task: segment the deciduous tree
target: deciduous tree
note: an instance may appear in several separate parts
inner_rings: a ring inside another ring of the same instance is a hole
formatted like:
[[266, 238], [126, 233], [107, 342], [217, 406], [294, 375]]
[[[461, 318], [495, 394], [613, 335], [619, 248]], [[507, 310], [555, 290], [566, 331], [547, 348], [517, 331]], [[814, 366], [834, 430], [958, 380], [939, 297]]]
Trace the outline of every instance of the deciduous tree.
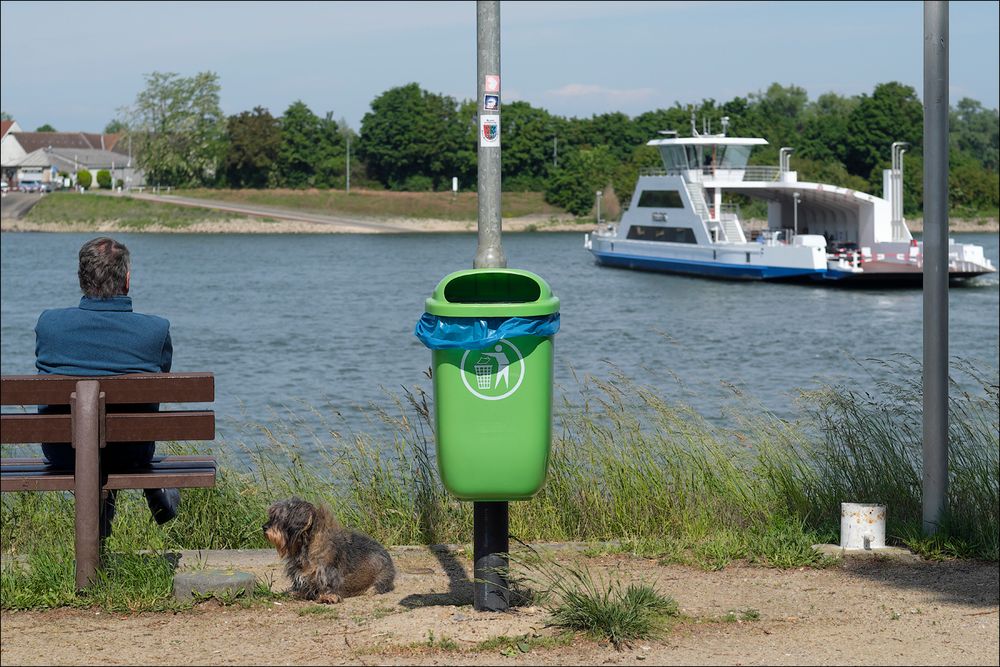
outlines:
[[328, 113], [325, 118], [317, 117], [303, 101], [299, 100], [290, 105], [281, 118], [281, 143], [279, 153], [279, 182], [286, 187], [296, 188], [341, 186], [345, 168], [346, 149], [344, 137], [337, 123], [332, 118], [332, 113]]
[[575, 215], [586, 215], [595, 206], [596, 190], [603, 190], [612, 180], [619, 165], [611, 150], [606, 145], [573, 151], [559, 167], [551, 173], [545, 195], [546, 201], [569, 211]]
[[993, 172], [998, 171], [998, 151], [1000, 151], [1000, 122], [997, 109], [986, 109], [977, 101], [967, 98], [962, 98], [950, 114], [951, 149], [956, 152], [961, 151], [981, 163], [984, 168]]
[[504, 106], [502, 112], [502, 133], [503, 141], [501, 155], [502, 180], [504, 189], [514, 191], [537, 191], [543, 189], [545, 180], [553, 165], [553, 140], [556, 135], [556, 126], [551, 115], [543, 109], [535, 108], [525, 101], [516, 101]]
[[145, 169], [147, 182], [179, 186], [211, 183], [215, 180], [225, 149], [225, 119], [219, 104], [220, 87], [217, 74], [205, 71], [190, 77], [182, 77], [175, 73], [154, 72], [146, 76], [146, 87], [138, 94], [132, 107], [124, 110], [136, 139], [138, 163]]
[[229, 117], [227, 123], [227, 132], [228, 136], [227, 149], [223, 162], [223, 171], [226, 181], [231, 187], [244, 188], [262, 188], [275, 184], [277, 165], [281, 143], [281, 129], [280, 122], [270, 114], [267, 109], [259, 106], [250, 111], [245, 111]]
[[474, 106], [465, 104], [459, 106], [453, 98], [428, 92], [411, 83], [384, 92], [371, 103], [371, 111], [365, 114], [361, 123], [358, 154], [365, 161], [370, 176], [392, 189], [406, 189], [408, 180], [417, 177], [431, 180], [435, 189], [446, 189], [452, 177], [457, 176], [463, 184], [475, 182], [475, 165], [476, 145], [473, 138], [477, 120]]
[[115, 134], [128, 131], [128, 128], [124, 120], [115, 118], [108, 122], [104, 129], [104, 134]]
[[850, 173], [869, 178], [872, 187], [881, 187], [881, 170], [876, 170], [876, 166], [891, 159], [891, 143], [898, 141], [908, 142], [910, 155], [922, 153], [923, 107], [912, 87], [895, 82], [877, 84], [871, 96], [861, 95], [857, 105], [850, 114], [847, 125], [845, 165]]

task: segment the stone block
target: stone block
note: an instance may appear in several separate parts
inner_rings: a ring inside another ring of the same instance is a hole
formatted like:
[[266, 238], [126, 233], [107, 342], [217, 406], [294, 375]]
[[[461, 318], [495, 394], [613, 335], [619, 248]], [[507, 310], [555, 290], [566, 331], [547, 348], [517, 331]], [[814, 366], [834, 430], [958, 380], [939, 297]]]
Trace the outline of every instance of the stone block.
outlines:
[[231, 599], [241, 595], [251, 595], [255, 587], [256, 578], [253, 574], [231, 569], [224, 570], [205, 569], [193, 571], [175, 573], [173, 584], [173, 593], [175, 598], [181, 601], [189, 601], [196, 597], [211, 596], [223, 599]]

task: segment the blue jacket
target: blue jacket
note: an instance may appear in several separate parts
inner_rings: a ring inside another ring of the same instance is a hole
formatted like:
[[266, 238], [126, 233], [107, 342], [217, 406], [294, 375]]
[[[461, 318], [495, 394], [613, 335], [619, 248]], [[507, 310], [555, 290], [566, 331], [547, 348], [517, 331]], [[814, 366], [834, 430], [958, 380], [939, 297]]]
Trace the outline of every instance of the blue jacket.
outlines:
[[132, 312], [132, 297], [117, 296], [105, 299], [81, 298], [79, 307], [45, 310], [39, 317], [35, 328], [36, 338], [36, 367], [40, 373], [85, 376], [148, 372], [167, 372], [171, 369], [172, 345], [169, 330], [169, 321], [161, 317]]

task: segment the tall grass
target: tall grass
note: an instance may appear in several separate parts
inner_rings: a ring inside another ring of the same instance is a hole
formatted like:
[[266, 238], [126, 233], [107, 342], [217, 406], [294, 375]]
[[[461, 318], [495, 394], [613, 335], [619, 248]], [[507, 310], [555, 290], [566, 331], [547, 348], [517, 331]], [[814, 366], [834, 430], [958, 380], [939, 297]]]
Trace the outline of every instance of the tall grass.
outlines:
[[[511, 533], [523, 541], [615, 541], [621, 548], [709, 569], [720, 569], [736, 559], [780, 568], [823, 564], [811, 544], [837, 541], [840, 501], [887, 503], [887, 539], [933, 557], [970, 557], [998, 561], [998, 454], [999, 450], [997, 370], [987, 376], [969, 364], [957, 364], [950, 397], [950, 511], [942, 531], [933, 539], [921, 538], [921, 411], [918, 363], [903, 357], [880, 364], [878, 390], [868, 395], [846, 387], [829, 387], [800, 396], [801, 418], [791, 423], [762, 410], [745, 396], [734, 394], [733, 412], [739, 426], [725, 429], [708, 423], [695, 412], [619, 375], [585, 382], [582, 405], [563, 405], [545, 486], [532, 501], [511, 504]], [[181, 515], [163, 529], [153, 525], [139, 493], [123, 493], [109, 550], [196, 548], [268, 548], [260, 529], [270, 502], [292, 495], [329, 504], [343, 522], [389, 544], [464, 543], [472, 534], [471, 504], [454, 501], [442, 487], [435, 463], [430, 397], [417, 390], [397, 396], [391, 408], [373, 408], [373, 417], [390, 426], [391, 441], [331, 430], [321, 437], [323, 458], [308, 463], [291, 435], [264, 430], [239, 460], [223, 461], [216, 489], [183, 490]], [[4, 553], [36, 555], [72, 543], [72, 499], [64, 493], [3, 494], [0, 539]], [[3, 606], [13, 590], [5, 569]], [[174, 444], [173, 451], [192, 451]]]
[[783, 485], [786, 498], [796, 497], [791, 506], [817, 526], [829, 531], [835, 530], [841, 501], [886, 503], [888, 509], [890, 534], [899, 542], [930, 556], [968, 556], [997, 561], [1000, 550], [1000, 495], [997, 488], [1000, 463], [1000, 407], [996, 369], [990, 376], [967, 361], [953, 364], [949, 389], [949, 476], [948, 509], [940, 533], [933, 539], [922, 538], [922, 388], [919, 361], [903, 356], [888, 362], [876, 362], [882, 369], [876, 392], [869, 394], [843, 388], [827, 388], [806, 396], [807, 420], [814, 434], [814, 444], [802, 459], [809, 465]]

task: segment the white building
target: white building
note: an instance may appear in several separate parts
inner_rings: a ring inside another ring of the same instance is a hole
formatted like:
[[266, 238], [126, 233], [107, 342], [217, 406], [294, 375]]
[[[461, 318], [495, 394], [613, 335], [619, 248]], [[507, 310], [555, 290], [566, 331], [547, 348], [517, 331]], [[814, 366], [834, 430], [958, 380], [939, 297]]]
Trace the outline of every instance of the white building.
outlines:
[[120, 180], [128, 187], [144, 184], [142, 172], [137, 169], [127, 147], [121, 145], [122, 134], [101, 134], [77, 132], [22, 132], [15, 121], [4, 121], [3, 136], [0, 142], [0, 164], [4, 177], [13, 187], [19, 181], [32, 180], [44, 183], [58, 180], [60, 173], [67, 175], [75, 185], [79, 171], [86, 169], [91, 172], [92, 180], [96, 180], [97, 171], [105, 169], [111, 172], [115, 183]]

